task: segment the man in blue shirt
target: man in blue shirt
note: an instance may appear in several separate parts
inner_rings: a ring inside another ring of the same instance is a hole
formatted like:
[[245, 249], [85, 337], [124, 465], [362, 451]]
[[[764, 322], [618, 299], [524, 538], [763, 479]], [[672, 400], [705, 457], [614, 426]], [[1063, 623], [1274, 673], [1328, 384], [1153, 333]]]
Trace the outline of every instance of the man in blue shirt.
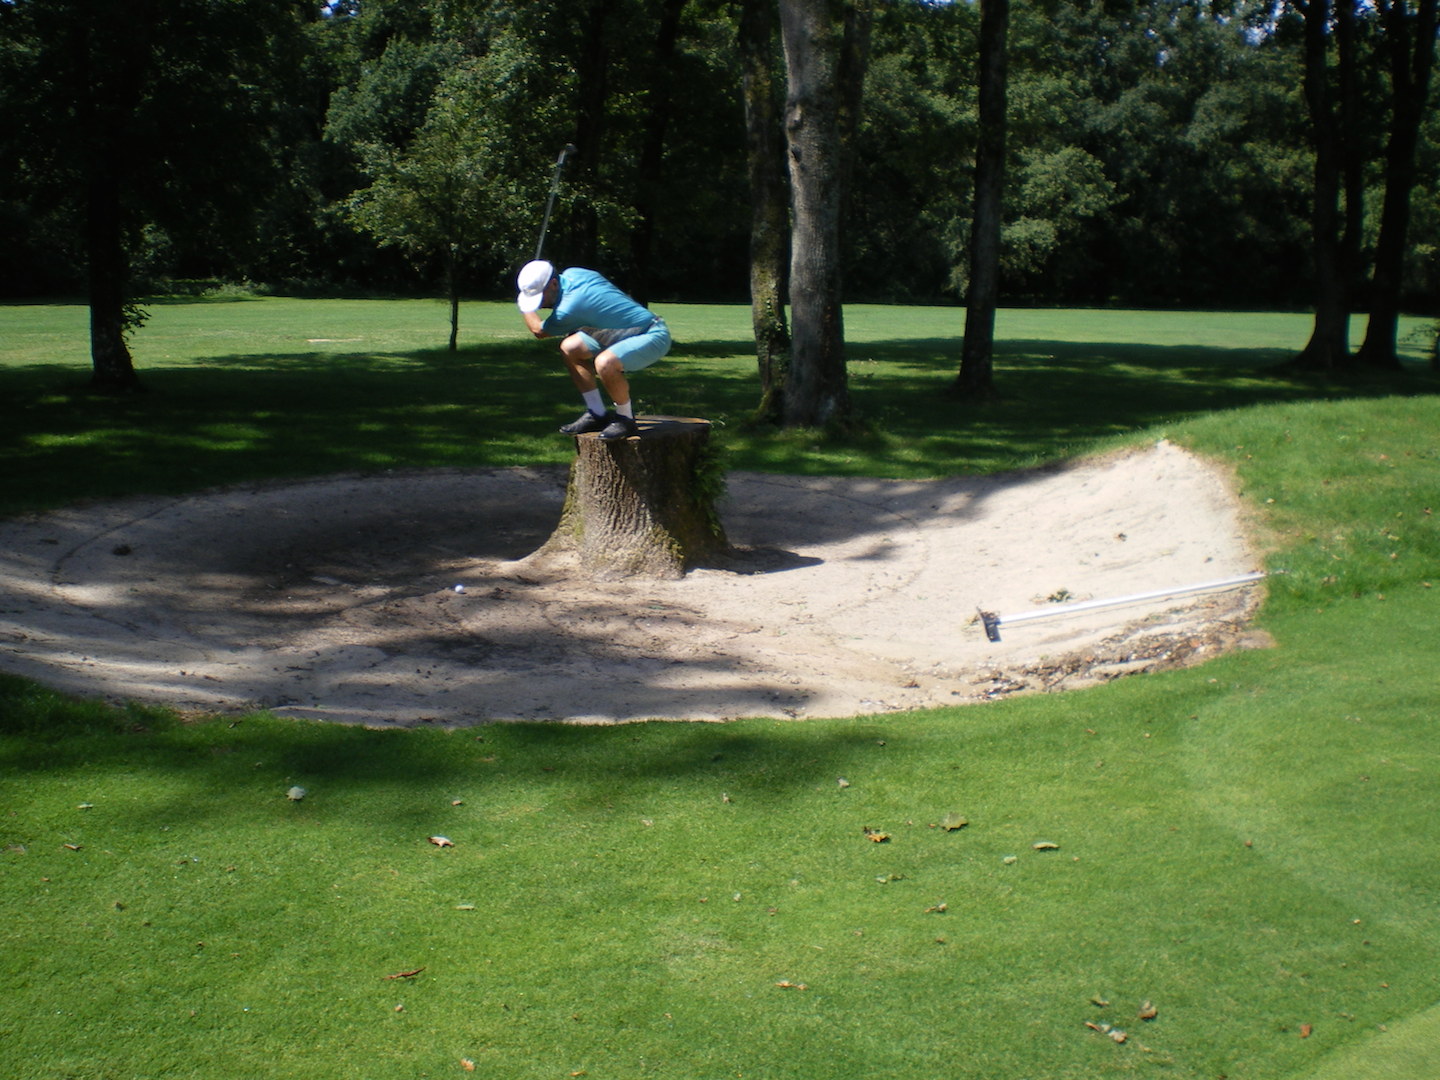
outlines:
[[[627, 376], [656, 362], [670, 350], [671, 336], [664, 322], [593, 269], [570, 268], [557, 273], [551, 262], [539, 260], [525, 264], [517, 278], [517, 304], [530, 331], [538, 338], [561, 337], [560, 353], [570, 376], [585, 403], [586, 411], [576, 420], [559, 428], [562, 433], [573, 435], [598, 431], [602, 440], [625, 438], [638, 434]], [[601, 388], [610, 396], [614, 410], [605, 411]], [[541, 319], [540, 308], [551, 308], [550, 316]]]

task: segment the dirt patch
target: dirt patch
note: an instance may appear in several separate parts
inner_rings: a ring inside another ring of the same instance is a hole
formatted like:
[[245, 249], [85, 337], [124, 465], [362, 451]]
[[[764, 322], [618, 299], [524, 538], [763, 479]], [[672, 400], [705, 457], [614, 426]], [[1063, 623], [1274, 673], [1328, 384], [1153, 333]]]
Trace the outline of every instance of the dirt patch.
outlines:
[[[721, 513], [735, 555], [676, 581], [592, 582], [577, 565], [526, 562], [559, 521], [565, 470], [528, 468], [348, 476], [198, 494], [87, 505], [0, 523], [0, 667], [70, 692], [223, 713], [256, 709], [349, 722], [462, 725], [498, 720], [601, 722], [859, 715], [984, 700], [1011, 693], [1069, 688], [1139, 671], [1196, 662], [1253, 641], [1246, 624], [1262, 594], [1255, 584], [1068, 613], [1062, 605], [1222, 580], [1259, 568], [1244, 535], [1239, 506], [1222, 471], [1165, 441], [1145, 450], [1048, 470], [930, 482], [731, 474]], [[989, 641], [976, 610], [1015, 614], [1049, 607], [1054, 616], [1001, 627], [1000, 641]]]

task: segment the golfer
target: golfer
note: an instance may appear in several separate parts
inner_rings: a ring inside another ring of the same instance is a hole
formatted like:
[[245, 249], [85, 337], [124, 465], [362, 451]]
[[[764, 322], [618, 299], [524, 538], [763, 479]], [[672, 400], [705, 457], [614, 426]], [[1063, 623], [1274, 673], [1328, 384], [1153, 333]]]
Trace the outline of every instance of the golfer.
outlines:
[[[669, 352], [672, 340], [665, 322], [594, 270], [573, 267], [559, 272], [546, 260], [528, 262], [517, 276], [517, 304], [529, 329], [538, 338], [562, 337], [559, 353], [585, 404], [586, 413], [558, 429], [567, 436], [599, 431], [601, 439], [617, 439], [638, 435], [627, 375], [650, 366]], [[602, 386], [614, 405], [611, 411], [604, 410]], [[538, 312], [542, 307], [551, 309], [550, 315], [542, 320]]]

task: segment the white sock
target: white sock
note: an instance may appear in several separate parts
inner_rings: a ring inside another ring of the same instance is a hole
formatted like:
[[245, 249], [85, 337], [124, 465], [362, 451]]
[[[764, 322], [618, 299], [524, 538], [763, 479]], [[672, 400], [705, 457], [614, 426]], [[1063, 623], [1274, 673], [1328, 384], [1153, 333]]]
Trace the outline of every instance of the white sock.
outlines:
[[582, 393], [582, 398], [588, 410], [598, 416], [602, 416], [606, 413], [601, 392], [597, 389]]
[[633, 401], [622, 404], [615, 404], [615, 411], [622, 416], [633, 419]]

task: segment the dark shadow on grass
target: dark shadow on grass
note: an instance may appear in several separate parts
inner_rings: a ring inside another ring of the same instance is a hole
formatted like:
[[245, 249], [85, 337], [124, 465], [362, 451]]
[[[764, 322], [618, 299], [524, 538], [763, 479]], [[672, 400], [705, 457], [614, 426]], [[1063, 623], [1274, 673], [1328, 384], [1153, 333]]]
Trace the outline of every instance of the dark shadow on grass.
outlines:
[[[431, 805], [398, 806], [393, 796], [369, 801], [366, 794], [412, 786], [419, 791], [447, 787], [479, 805], [519, 795], [603, 809], [653, 790], [652, 783], [689, 782], [718, 800], [715, 788], [745, 792], [746, 799], [789, 800], [855, 767], [857, 759], [869, 762], [905, 735], [870, 721], [836, 721], [819, 728], [764, 721], [728, 725], [660, 723], [615, 727], [509, 724], [459, 730], [379, 730], [253, 716], [242, 720], [208, 719], [184, 724], [162, 710], [139, 707], [124, 709], [72, 701], [20, 678], [0, 674], [0, 776], [57, 775], [90, 779], [94, 802], [111, 822], [133, 813], [135, 826], [151, 829], [173, 822], [193, 823], [253, 796], [283, 807], [288, 786], [305, 786], [310, 804], [342, 805], [346, 819], [393, 826], [397, 814], [433, 828], [439, 810]], [[104, 804], [105, 780], [117, 774], [128, 781], [151, 772], [184, 782], [184, 790], [160, 803]]]

